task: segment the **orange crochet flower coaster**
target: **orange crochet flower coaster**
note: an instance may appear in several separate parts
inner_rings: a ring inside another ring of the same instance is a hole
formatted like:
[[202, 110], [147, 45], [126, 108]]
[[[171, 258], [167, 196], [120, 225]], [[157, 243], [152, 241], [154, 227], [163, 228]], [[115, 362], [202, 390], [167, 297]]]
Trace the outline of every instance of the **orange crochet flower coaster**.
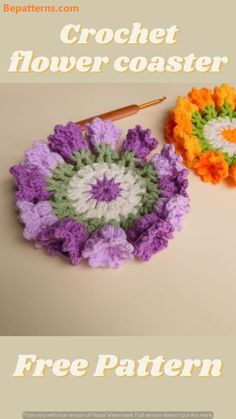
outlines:
[[177, 152], [182, 155], [185, 163], [188, 167], [193, 169], [199, 175], [203, 181], [217, 184], [226, 179], [236, 186], [236, 89], [226, 84], [219, 87], [215, 87], [213, 91], [207, 88], [198, 89], [194, 88], [189, 92], [187, 97], [179, 97], [175, 108], [171, 111], [171, 115], [167, 123], [166, 132], [167, 140], [175, 145]]

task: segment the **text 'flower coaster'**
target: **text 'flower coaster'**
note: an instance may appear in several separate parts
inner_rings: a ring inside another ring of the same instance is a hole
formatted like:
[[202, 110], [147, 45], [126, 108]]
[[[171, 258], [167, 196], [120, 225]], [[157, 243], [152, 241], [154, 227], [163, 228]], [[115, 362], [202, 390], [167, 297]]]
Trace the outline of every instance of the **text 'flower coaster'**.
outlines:
[[77, 265], [84, 259], [88, 259], [90, 267], [120, 267], [123, 261], [131, 259], [135, 256], [144, 261], [149, 260], [153, 255], [166, 247], [174, 232], [181, 229], [184, 217], [189, 210], [189, 200], [187, 192], [188, 180], [188, 172], [181, 163], [181, 157], [177, 156], [172, 145], [165, 145], [160, 154], [155, 154], [148, 163], [147, 158], [148, 154], [156, 148], [158, 141], [151, 137], [150, 129], [144, 130], [139, 126], [129, 130], [119, 153], [115, 149], [122, 131], [110, 121], [104, 121], [97, 118], [87, 125], [84, 133], [80, 126], [70, 122], [65, 126], [57, 124], [53, 135], [49, 135], [48, 142], [40, 141], [34, 142], [32, 148], [26, 151], [24, 160], [19, 165], [12, 167], [10, 171], [14, 177], [16, 188], [16, 202], [24, 228], [24, 237], [35, 242], [37, 247], [46, 247], [50, 254], [64, 256], [72, 265]]
[[226, 84], [219, 87], [215, 87], [213, 91], [206, 88], [198, 89], [194, 88], [188, 93], [188, 97], [179, 97], [176, 107], [172, 110], [170, 119], [167, 124], [167, 138], [169, 142], [175, 144], [177, 152], [183, 156], [184, 161], [189, 168], [193, 168], [203, 181], [217, 184], [225, 179], [229, 180], [231, 184], [236, 185], [236, 89]]

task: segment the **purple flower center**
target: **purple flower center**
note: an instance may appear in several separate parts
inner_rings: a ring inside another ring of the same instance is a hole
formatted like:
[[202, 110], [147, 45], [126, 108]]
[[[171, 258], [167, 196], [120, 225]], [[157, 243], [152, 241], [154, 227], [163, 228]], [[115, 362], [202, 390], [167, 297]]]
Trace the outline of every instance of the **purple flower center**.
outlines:
[[98, 179], [97, 178], [96, 183], [91, 186], [91, 193], [94, 199], [98, 201], [104, 201], [108, 202], [113, 200], [117, 198], [119, 195], [121, 191], [120, 184], [115, 182], [114, 178], [110, 179], [108, 179], [105, 175], [102, 180]]

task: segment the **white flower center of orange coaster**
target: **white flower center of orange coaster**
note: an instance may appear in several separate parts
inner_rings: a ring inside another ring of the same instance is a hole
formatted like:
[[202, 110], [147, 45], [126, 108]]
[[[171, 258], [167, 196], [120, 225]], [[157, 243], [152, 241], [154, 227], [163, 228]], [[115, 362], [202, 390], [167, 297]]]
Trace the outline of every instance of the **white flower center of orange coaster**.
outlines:
[[226, 153], [230, 156], [236, 155], [236, 118], [231, 119], [227, 116], [228, 117], [218, 117], [217, 119], [213, 119], [206, 123], [203, 130], [204, 135], [207, 141], [212, 147], [213, 150], [218, 150], [224, 153]]

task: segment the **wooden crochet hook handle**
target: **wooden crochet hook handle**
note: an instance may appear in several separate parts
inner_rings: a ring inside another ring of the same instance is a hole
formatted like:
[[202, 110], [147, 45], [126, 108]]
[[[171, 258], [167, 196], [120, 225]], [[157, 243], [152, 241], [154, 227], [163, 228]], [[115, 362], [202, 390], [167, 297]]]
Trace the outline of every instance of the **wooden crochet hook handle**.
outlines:
[[161, 97], [163, 98], [156, 99], [152, 101], [139, 105], [131, 105], [121, 108], [108, 112], [88, 118], [81, 121], [76, 122], [76, 124], [83, 126], [87, 123], [91, 122], [93, 119], [97, 117], [103, 120], [111, 120], [113, 121], [128, 117], [135, 114], [139, 112], [139, 110], [145, 109], [160, 103], [167, 99], [165, 98], [167, 97]]

